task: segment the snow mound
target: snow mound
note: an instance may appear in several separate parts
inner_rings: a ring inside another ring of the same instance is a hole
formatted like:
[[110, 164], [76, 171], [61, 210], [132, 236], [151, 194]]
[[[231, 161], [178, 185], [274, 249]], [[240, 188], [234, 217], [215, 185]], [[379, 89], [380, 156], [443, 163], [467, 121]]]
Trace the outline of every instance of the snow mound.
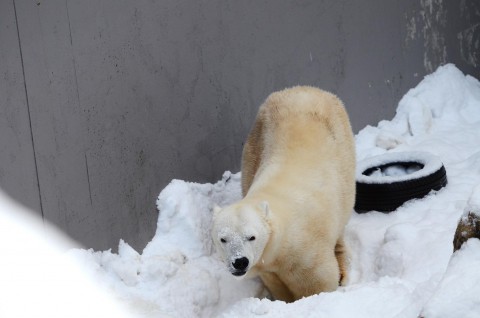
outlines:
[[197, 184], [174, 179], [159, 195], [157, 205], [160, 212], [155, 236], [140, 255], [127, 244], [121, 240], [117, 254], [108, 251], [100, 252], [80, 250], [69, 251], [71, 256], [84, 264], [94, 279], [102, 282], [123, 302], [127, 304], [133, 313], [141, 317], [210, 317], [216, 315], [230, 305], [241, 299], [258, 294], [262, 288], [257, 280], [238, 281], [225, 270], [225, 266], [214, 256], [210, 231], [213, 204], [227, 205], [241, 198], [240, 181], [240, 173], [233, 174], [226, 172], [221, 180], [215, 184]]
[[[361, 160], [386, 153], [413, 151], [425, 151], [436, 155], [445, 166], [449, 182], [447, 186], [433, 195], [409, 202], [390, 214], [377, 213], [353, 214], [346, 230], [346, 240], [352, 252], [349, 285], [331, 293], [323, 293], [289, 304], [279, 301], [255, 298], [261, 290], [260, 282], [234, 279], [215, 255], [210, 236], [211, 210], [214, 203], [223, 206], [240, 198], [240, 175], [227, 173], [215, 184], [198, 184], [174, 180], [160, 193], [157, 203], [160, 212], [155, 236], [140, 255], [121, 240], [118, 255], [110, 251], [74, 250], [68, 254], [80, 262], [92, 276], [141, 317], [256, 317], [290, 317], [294, 316], [337, 317], [417, 317], [422, 312], [428, 317], [472, 317], [480, 313], [480, 303], [473, 298], [479, 294], [480, 271], [474, 269], [479, 267], [480, 243], [473, 240], [451, 258], [453, 237], [457, 223], [467, 205], [471, 192], [480, 182], [480, 83], [472, 77], [464, 75], [452, 64], [441, 67], [408, 92], [401, 100], [394, 119], [381, 121], [376, 127], [368, 126], [356, 135], [357, 160]], [[452, 299], [457, 303], [449, 307], [446, 299]]]
[[473, 189], [471, 194], [464, 214], [467, 215], [468, 213], [472, 213], [478, 216], [480, 216], [480, 184]]

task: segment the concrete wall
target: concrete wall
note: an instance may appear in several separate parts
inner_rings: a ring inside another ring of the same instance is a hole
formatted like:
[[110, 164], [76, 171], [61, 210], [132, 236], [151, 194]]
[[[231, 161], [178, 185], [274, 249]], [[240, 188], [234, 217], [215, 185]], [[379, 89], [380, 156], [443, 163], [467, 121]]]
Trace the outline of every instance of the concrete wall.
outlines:
[[479, 76], [480, 6], [476, 0], [446, 1], [438, 0], [356, 1], [245, 1], [141, 0], [135, 1], [103, 0], [38, 0], [34, 1], [2, 0], [0, 6], [0, 130], [0, 186], [8, 193], [54, 223], [88, 247], [103, 249], [115, 247], [121, 237], [139, 250], [152, 238], [156, 227], [157, 212], [154, 205], [157, 194], [173, 178], [202, 182], [215, 182], [225, 170], [239, 171], [242, 145], [260, 104], [271, 91], [298, 84], [315, 85], [334, 92], [344, 100], [355, 130], [393, 116], [398, 100], [425, 75], [443, 63], [452, 62], [467, 73]]

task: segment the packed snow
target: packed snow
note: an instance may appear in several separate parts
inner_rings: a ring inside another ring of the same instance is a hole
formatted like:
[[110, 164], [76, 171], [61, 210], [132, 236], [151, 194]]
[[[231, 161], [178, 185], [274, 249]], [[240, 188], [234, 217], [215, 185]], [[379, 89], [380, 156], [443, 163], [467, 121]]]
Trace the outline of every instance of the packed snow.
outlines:
[[470, 212], [480, 217], [480, 184], [473, 189], [468, 202], [465, 211], [464, 215], [466, 215]]
[[[240, 173], [226, 172], [221, 180], [214, 184], [198, 184], [174, 179], [160, 194], [157, 201], [159, 212], [156, 235], [141, 253], [134, 250], [125, 241], [120, 241], [118, 252], [72, 249], [63, 257], [80, 265], [84, 273], [104, 289], [133, 317], [349, 317], [364, 318], [407, 317], [480, 317], [480, 240], [470, 239], [461, 249], [454, 253], [452, 243], [457, 222], [467, 209], [479, 208], [480, 182], [480, 84], [475, 78], [463, 74], [452, 64], [441, 67], [403, 97], [392, 120], [381, 121], [376, 127], [368, 126], [356, 135], [357, 161], [388, 153], [418, 151], [429, 152], [438, 157], [446, 168], [448, 179], [446, 187], [423, 198], [410, 201], [389, 214], [374, 211], [363, 214], [353, 213], [346, 230], [346, 240], [351, 251], [351, 264], [348, 285], [333, 292], [311, 296], [289, 304], [265, 298], [261, 283], [257, 280], [238, 280], [231, 275], [215, 253], [210, 234], [212, 210], [214, 205], [224, 206], [240, 199]], [[29, 269], [23, 266], [13, 270], [37, 283], [28, 273]], [[1, 303], [8, 298], [8, 290], [0, 284]], [[30, 297], [14, 294], [28, 305], [33, 301]], [[84, 302], [77, 298], [77, 304], [72, 304], [72, 312]], [[94, 316], [98, 316], [95, 307], [88, 307]], [[67, 295], [79, 297], [68, 288]], [[50, 276], [38, 284], [47, 284]], [[31, 252], [31, 263], [37, 257]], [[11, 258], [15, 265], [15, 254]]]

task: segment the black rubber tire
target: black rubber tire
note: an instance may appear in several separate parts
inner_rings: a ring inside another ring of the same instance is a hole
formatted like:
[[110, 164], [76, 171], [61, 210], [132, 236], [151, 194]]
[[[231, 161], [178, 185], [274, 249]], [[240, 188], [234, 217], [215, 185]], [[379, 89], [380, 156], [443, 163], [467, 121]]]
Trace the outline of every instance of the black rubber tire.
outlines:
[[[419, 173], [413, 173], [412, 178], [405, 180], [382, 183], [359, 182], [358, 173], [364, 174], [365, 172], [366, 171], [388, 165], [399, 164], [409, 164], [416, 163], [423, 167], [423, 164], [414, 160], [410, 160], [406, 161], [396, 160], [390, 154], [390, 159], [385, 162], [380, 166], [364, 164], [362, 170], [357, 172], [356, 195], [355, 209], [357, 213], [364, 213], [369, 211], [390, 212], [395, 210], [407, 201], [418, 198], [422, 198], [433, 190], [437, 191], [447, 185], [447, 177], [445, 168], [441, 162], [439, 168], [426, 175], [415, 177]], [[361, 178], [365, 180], [365, 174]]]

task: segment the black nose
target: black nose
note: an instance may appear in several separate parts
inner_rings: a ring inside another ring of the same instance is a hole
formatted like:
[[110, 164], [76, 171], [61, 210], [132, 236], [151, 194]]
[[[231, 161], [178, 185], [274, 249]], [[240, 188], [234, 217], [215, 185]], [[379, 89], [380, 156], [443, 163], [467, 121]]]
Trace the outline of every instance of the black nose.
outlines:
[[248, 266], [249, 262], [248, 258], [244, 257], [236, 259], [235, 260], [232, 264], [235, 269], [240, 270], [245, 270]]

